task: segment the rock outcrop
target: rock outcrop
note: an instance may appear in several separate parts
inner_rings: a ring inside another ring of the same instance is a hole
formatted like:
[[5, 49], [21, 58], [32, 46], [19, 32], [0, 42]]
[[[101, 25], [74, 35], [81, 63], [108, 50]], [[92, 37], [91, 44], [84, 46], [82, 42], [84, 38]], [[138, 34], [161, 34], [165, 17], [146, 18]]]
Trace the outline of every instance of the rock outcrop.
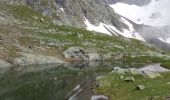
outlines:
[[68, 48], [66, 51], [65, 50], [63, 54], [66, 59], [80, 60], [86, 60], [87, 58], [86, 54], [84, 49], [80, 47], [72, 47]]
[[36, 54], [24, 53], [20, 53], [21, 57], [15, 59], [15, 64], [18, 65], [30, 65], [43, 64], [47, 64], [62, 63], [67, 63], [55, 57], [42, 55], [40, 54]]
[[102, 61], [103, 59], [103, 58], [100, 53], [94, 52], [89, 52], [89, 51], [84, 49], [80, 47], [72, 47], [68, 48], [68, 49], [64, 51], [63, 56], [64, 54], [64, 58], [69, 59], [76, 60], [91, 61]]

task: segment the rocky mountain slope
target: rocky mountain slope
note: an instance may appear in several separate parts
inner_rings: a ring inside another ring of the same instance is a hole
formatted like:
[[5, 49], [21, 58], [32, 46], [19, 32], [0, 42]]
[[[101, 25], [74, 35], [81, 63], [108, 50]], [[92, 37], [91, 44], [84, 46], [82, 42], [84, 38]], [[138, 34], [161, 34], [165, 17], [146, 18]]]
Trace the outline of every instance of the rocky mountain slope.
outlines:
[[[78, 3], [73, 0], [55, 0], [57, 1], [49, 0], [39, 0], [35, 1], [31, 0], [0, 0], [0, 52], [0, 66], [21, 65], [39, 64], [54, 63], [62, 63], [69, 62], [75, 60], [110, 60], [121, 59], [127, 56], [139, 56], [143, 55], [152, 56], [160, 56], [169, 57], [166, 55], [162, 54], [162, 51], [152, 45], [133, 39], [126, 38], [123, 36], [139, 39], [144, 41], [142, 37], [137, 33], [135, 33], [134, 26], [126, 19], [120, 16], [114, 12], [114, 10], [105, 3], [100, 2], [96, 0], [80, 0]], [[98, 32], [90, 31], [85, 30], [86, 28], [90, 30], [100, 31]], [[102, 34], [100, 32], [107, 33], [108, 35]], [[76, 27], [81, 27], [84, 29], [74, 28]]]

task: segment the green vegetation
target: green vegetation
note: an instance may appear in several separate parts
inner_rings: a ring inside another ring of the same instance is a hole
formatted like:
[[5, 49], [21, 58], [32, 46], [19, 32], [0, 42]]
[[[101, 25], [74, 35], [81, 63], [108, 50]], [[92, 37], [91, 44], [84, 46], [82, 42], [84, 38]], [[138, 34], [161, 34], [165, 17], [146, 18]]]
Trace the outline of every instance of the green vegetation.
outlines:
[[4, 4], [0, 4], [0, 11], [7, 11], [5, 12], [9, 15], [7, 16], [11, 16], [15, 18], [19, 22], [15, 23], [16, 24], [18, 23], [18, 26], [27, 26], [38, 27], [36, 26], [42, 27], [46, 27], [52, 24], [49, 18], [45, 16], [44, 16], [40, 13], [35, 11], [29, 7], [25, 5], [12, 5]]
[[[134, 75], [127, 75], [126, 73], [126, 77], [129, 76], [131, 76], [135, 78], [135, 82], [126, 82], [121, 79], [119, 74], [117, 74], [111, 73], [107, 75], [102, 77], [103, 78], [98, 79], [97, 82], [99, 85], [99, 87], [96, 87], [95, 90], [97, 93], [102, 94], [103, 94], [110, 97], [110, 100], [165, 100], [165, 96], [166, 97], [170, 96], [170, 73], [161, 73], [162, 77], [159, 77], [155, 79], [150, 79], [142, 77], [144, 76]], [[137, 85], [144, 85], [145, 87], [145, 89], [143, 90], [137, 90]]]
[[[42, 14], [32, 10], [32, 9], [27, 6], [23, 5], [11, 5], [1, 4], [1, 5], [0, 9], [6, 11], [13, 16], [18, 20], [21, 21], [17, 28], [18, 29], [23, 33], [25, 33], [24, 35], [30, 34], [35, 35], [37, 35], [41, 37], [45, 37], [46, 38], [59, 40], [59, 42], [65, 42], [70, 44], [68, 45], [66, 44], [64, 48], [66, 48], [70, 46], [82, 46], [86, 48], [94, 48], [98, 50], [101, 49], [100, 52], [113, 52], [124, 51], [128, 52], [135, 51], [155, 51], [155, 49], [154, 47], [150, 47], [144, 44], [137, 40], [131, 39], [126, 39], [122, 37], [117, 38], [116, 36], [112, 37], [100, 33], [94, 32], [93, 32], [82, 29], [69, 26], [61, 26], [52, 24], [49, 18], [42, 15]], [[84, 44], [85, 42], [89, 42], [91, 44], [95, 44], [93, 45], [89, 45], [85, 46]], [[47, 31], [52, 29], [56, 31], [55, 32]], [[24, 28], [26, 27], [31, 27], [29, 28]]]
[[164, 67], [166, 68], [169, 68], [170, 70], [170, 61], [166, 62], [165, 62], [160, 65]]

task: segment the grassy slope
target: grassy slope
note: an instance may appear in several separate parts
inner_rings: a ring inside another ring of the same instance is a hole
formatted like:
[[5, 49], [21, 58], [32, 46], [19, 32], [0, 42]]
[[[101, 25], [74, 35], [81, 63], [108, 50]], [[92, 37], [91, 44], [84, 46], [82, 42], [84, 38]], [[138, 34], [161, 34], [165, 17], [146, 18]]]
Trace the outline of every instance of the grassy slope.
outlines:
[[[159, 54], [160, 50], [150, 45], [144, 43], [140, 41], [133, 39], [128, 39], [121, 37], [119, 37], [119, 38], [115, 36], [111, 37], [107, 35], [100, 33], [85, 30], [69, 26], [61, 26], [52, 24], [49, 17], [41, 16], [43, 15], [39, 13], [34, 11], [30, 8], [26, 6], [20, 5], [10, 5], [0, 4], [0, 11], [6, 12], [9, 15], [14, 17], [14, 20], [16, 20], [15, 25], [11, 26], [12, 27], [20, 33], [22, 34], [18, 38], [18, 40], [21, 46], [25, 48], [30, 49], [28, 48], [31, 44], [33, 50], [36, 52], [43, 54], [62, 57], [62, 52], [68, 48], [68, 47], [75, 46], [80, 46], [86, 49], [90, 52], [93, 51], [98, 52], [102, 54], [108, 53], [109, 52], [121, 54], [125, 53], [128, 57], [133, 52], [137, 52], [135, 53], [139, 55], [143, 53], [146, 55], [149, 55], [146, 53], [158, 52]], [[45, 48], [42, 50], [38, 49], [34, 47]], [[57, 44], [59, 45], [49, 45], [49, 43]], [[16, 34], [14, 33], [10, 30], [11, 34]], [[5, 29], [8, 30], [8, 28]]]
[[[112, 37], [99, 33], [88, 31], [81, 29], [76, 28], [68, 26], [63, 26], [53, 25], [49, 20], [49, 18], [47, 18], [36, 12], [32, 11], [32, 9], [25, 6], [20, 6], [8, 5], [3, 8], [4, 10], [4, 8], [18, 19], [23, 21], [26, 23], [21, 23], [20, 27], [21, 26], [25, 26], [34, 28], [35, 27], [40, 28], [38, 29], [27, 29], [22, 27], [22, 30], [20, 30], [29, 34], [45, 37], [58, 40], [61, 41], [68, 42], [66, 41], [71, 42], [72, 45], [67, 45], [69, 46], [78, 45], [82, 46], [83, 42], [87, 41], [92, 43], [96, 44], [95, 48], [104, 48], [105, 50], [112, 51], [120, 51], [118, 50], [127, 51], [155, 51], [155, 48], [144, 45], [144, 44], [137, 40], [131, 39], [126, 39], [122, 38]], [[122, 47], [125, 49], [123, 50], [117, 47], [111, 46], [113, 47], [108, 47], [106, 46], [110, 44], [123, 46]], [[45, 30], [49, 30], [51, 29], [55, 29], [57, 31], [53, 32], [48, 32]], [[45, 20], [43, 22], [39, 20], [42, 18]], [[34, 16], [37, 16], [39, 19], [35, 19]], [[81, 39], [80, 37], [79, 39], [78, 35], [82, 35]], [[89, 46], [84, 46], [87, 47]]]
[[[135, 82], [124, 82], [121, 78], [120, 80], [120, 75], [112, 73], [111, 73], [107, 75], [103, 77], [105, 78], [100, 78], [97, 82], [99, 83], [99, 87], [97, 88], [96, 89], [97, 93], [102, 94], [103, 94], [110, 97], [111, 100], [165, 100], [165, 97], [168, 97], [170, 94], [170, 83], [169, 85], [170, 79], [170, 73], [162, 73], [162, 76], [164, 77], [159, 77], [155, 79], [148, 79], [141, 76], [129, 75], [125, 75], [128, 76], [132, 76], [135, 78]], [[137, 85], [144, 85], [146, 88], [143, 90], [136, 90]]]

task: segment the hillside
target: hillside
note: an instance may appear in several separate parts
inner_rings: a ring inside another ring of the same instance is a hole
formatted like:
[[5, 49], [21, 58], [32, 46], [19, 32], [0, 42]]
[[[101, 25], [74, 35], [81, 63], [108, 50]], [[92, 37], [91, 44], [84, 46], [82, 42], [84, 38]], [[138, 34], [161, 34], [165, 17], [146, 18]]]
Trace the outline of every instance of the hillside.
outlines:
[[[112, 55], [117, 55], [123, 52], [130, 55], [133, 53], [136, 54], [144, 54], [149, 55], [147, 54], [153, 55], [156, 53], [161, 53], [162, 51], [158, 49], [153, 46], [140, 41], [134, 39], [130, 39], [119, 36], [119, 38], [116, 36], [111, 36], [100, 33], [95, 32], [64, 25], [56, 25], [52, 23], [50, 17], [44, 16], [40, 13], [35, 11], [28, 6], [24, 5], [17, 5], [13, 4], [11, 5], [5, 4], [1, 4], [0, 9], [1, 15], [0, 13], [1, 29], [0, 27], [1, 33], [0, 32], [1, 40], [1, 50], [0, 52], [1, 56], [2, 64], [8, 63], [13, 65], [18, 65], [16, 64], [23, 65], [35, 64], [52, 63], [60, 63], [64, 61], [69, 61], [74, 59], [68, 59], [64, 58], [63, 52], [70, 47], [79, 47], [83, 48], [87, 55], [91, 53], [96, 53], [102, 57], [102, 59], [106, 59], [111, 59]], [[51, 60], [40, 60], [43, 58], [48, 58]], [[111, 55], [108, 57], [105, 58], [105, 55]]]

